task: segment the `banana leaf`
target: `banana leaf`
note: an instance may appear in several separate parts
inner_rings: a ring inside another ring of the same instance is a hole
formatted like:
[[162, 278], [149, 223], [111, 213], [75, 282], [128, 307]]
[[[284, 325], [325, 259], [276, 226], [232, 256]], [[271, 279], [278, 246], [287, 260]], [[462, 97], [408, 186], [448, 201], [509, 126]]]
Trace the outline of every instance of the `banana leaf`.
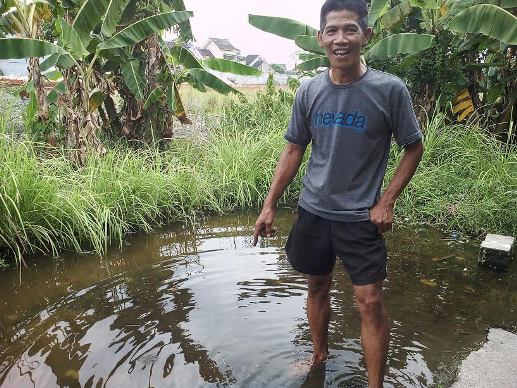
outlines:
[[40, 69], [42, 72], [46, 71], [55, 66], [61, 69], [67, 69], [75, 65], [73, 58], [68, 54], [64, 54], [64, 55], [55, 53], [57, 54], [52, 54], [46, 58], [43, 62], [40, 63]]
[[0, 41], [0, 59], [19, 59], [33, 57], [44, 57], [53, 54], [69, 54], [63, 48], [47, 41], [29, 38], [2, 38]]
[[175, 115], [178, 120], [183, 124], [192, 124], [191, 120], [186, 116], [186, 112], [178, 89], [176, 84], [170, 84], [167, 89], [167, 100], [169, 108]]
[[121, 72], [127, 86], [135, 96], [139, 100], [143, 100], [144, 96], [143, 91], [144, 80], [141, 74], [140, 69], [140, 63], [138, 59], [131, 59], [121, 66]]
[[112, 36], [115, 32], [117, 26], [121, 19], [123, 13], [125, 9], [129, 2], [129, 0], [107, 0], [108, 4], [106, 12], [101, 27], [101, 32], [104, 36], [108, 37]]
[[302, 36], [298, 36], [295, 40], [295, 44], [299, 47], [308, 52], [318, 54], [325, 54], [325, 50], [320, 46], [318, 42], [317, 37], [313, 36], [301, 35]]
[[158, 86], [150, 93], [144, 104], [143, 109], [144, 111], [148, 109], [148, 108], [156, 103], [164, 94], [162, 88]]
[[187, 70], [191, 75], [204, 85], [222, 94], [226, 94], [233, 93], [241, 94], [240, 92], [229, 85], [209, 72], [203, 69], [194, 68]]
[[203, 63], [207, 68], [221, 72], [247, 76], [258, 76], [262, 74], [260, 70], [237, 62], [229, 60], [216, 58], [203, 59]]
[[94, 112], [102, 103], [106, 98], [108, 96], [105, 94], [100, 90], [96, 88], [90, 93], [89, 100], [89, 110], [90, 112]]
[[256, 15], [249, 14], [249, 23], [255, 27], [267, 32], [292, 40], [301, 35], [308, 35], [317, 36], [317, 30], [298, 21], [286, 18]]
[[436, 1], [434, 0], [409, 0], [409, 4], [413, 7], [415, 7], [423, 9], [439, 9], [440, 7]]
[[327, 57], [326, 56], [322, 56], [320, 57], [314, 58], [301, 63], [296, 66], [296, 69], [303, 71], [310, 71], [315, 70], [322, 67], [330, 67], [330, 63]]
[[388, 28], [390, 28], [396, 24], [404, 20], [411, 12], [412, 8], [408, 1], [404, 1], [399, 4], [388, 11], [380, 18], [382, 25]]
[[372, 0], [370, 10], [368, 14], [368, 21], [371, 26], [373, 26], [376, 20], [380, 17], [389, 9], [390, 1], [388, 0]]
[[84, 46], [87, 47], [90, 40], [90, 34], [98, 24], [100, 24], [108, 6], [108, 0], [86, 0], [82, 5], [72, 25], [79, 35]]
[[202, 68], [203, 66], [195, 56], [187, 49], [179, 45], [176, 45], [172, 48], [171, 53], [173, 60], [176, 65], [180, 65], [187, 69], [194, 68]]
[[401, 33], [389, 36], [381, 40], [369, 49], [365, 56], [369, 60], [380, 60], [397, 56], [403, 54], [411, 54], [429, 48], [433, 43], [434, 39], [434, 35], [429, 34], [407, 33]]
[[150, 35], [157, 32], [167, 29], [190, 18], [193, 14], [189, 11], [179, 11], [177, 12], [164, 13], [148, 17], [132, 24], [114, 35], [106, 41], [98, 45], [98, 50], [110, 49], [130, 46], [140, 42]]
[[62, 19], [59, 20], [62, 32], [60, 39], [62, 43], [69, 51], [72, 56], [76, 59], [80, 59], [88, 55], [89, 53], [83, 45], [79, 35], [76, 30]]
[[[190, 41], [194, 39], [191, 27], [190, 21], [186, 19], [186, 21], [179, 23], [178, 28], [179, 26], [179, 34], [181, 38], [185, 41]], [[183, 0], [164, 0], [173, 10], [178, 11], [185, 11], [186, 9], [185, 5]]]
[[480, 33], [509, 44], [513, 45], [517, 44], [517, 17], [513, 15], [509, 12], [497, 6], [489, 4], [482, 4], [470, 7], [460, 12], [451, 22], [449, 26], [450, 30], [461, 33]]

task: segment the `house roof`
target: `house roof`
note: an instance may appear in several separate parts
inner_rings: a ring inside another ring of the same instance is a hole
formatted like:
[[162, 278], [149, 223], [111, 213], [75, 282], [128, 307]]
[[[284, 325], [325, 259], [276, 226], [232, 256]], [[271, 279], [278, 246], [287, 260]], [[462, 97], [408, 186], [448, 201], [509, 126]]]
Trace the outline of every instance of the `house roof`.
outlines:
[[240, 50], [236, 48], [232, 45], [228, 39], [213, 38], [209, 38], [218, 48], [224, 51], [227, 50], [233, 50], [241, 52], [240, 51]]
[[250, 65], [255, 59], [259, 57], [259, 55], [247, 55], [246, 58], [246, 65]]
[[203, 58], [214, 58], [214, 56], [210, 50], [201, 48], [197, 48], [198, 52], [201, 54]]
[[264, 61], [261, 59], [259, 59], [253, 63], [252, 66], [253, 67], [258, 69], [262, 65]]

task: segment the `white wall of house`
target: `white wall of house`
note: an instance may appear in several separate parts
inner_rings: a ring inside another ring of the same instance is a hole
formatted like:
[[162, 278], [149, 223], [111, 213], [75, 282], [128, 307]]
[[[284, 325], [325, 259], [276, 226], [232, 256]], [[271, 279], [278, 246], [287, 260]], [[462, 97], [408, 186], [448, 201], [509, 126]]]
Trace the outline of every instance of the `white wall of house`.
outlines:
[[26, 59], [9, 59], [7, 60], [0, 60], [0, 71], [6, 76], [28, 76], [28, 68], [27, 70], [28, 64]]
[[[245, 76], [226, 73], [211, 70], [210, 72], [234, 86], [249, 85], [266, 85], [269, 75], [269, 73], [264, 73], [259, 76]], [[283, 74], [273, 73], [273, 78], [276, 85], [280, 85], [285, 86], [289, 77], [287, 74]]]
[[216, 58], [223, 58], [223, 56], [224, 52], [221, 50], [219, 48], [215, 43], [210, 40], [203, 46], [204, 49], [208, 49]]
[[221, 50], [212, 40], [208, 40], [202, 48], [210, 50], [215, 57], [223, 59], [225, 54], [230, 55], [235, 57], [240, 56], [241, 56], [241, 54], [239, 50]]

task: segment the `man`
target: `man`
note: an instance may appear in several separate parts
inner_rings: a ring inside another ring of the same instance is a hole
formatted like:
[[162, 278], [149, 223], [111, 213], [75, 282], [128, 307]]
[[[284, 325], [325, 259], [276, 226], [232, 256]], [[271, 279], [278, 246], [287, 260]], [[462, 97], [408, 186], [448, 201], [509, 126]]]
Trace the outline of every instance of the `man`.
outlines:
[[[367, 8], [363, 0], [327, 0], [322, 7], [318, 37], [319, 45], [324, 48], [330, 62], [330, 69], [302, 84], [297, 92], [288, 129], [284, 137], [288, 142], [279, 160], [269, 192], [255, 226], [253, 245], [257, 244], [258, 236], [271, 237], [274, 232], [272, 227], [279, 198], [297, 173], [307, 145], [312, 141], [312, 150], [299, 200], [298, 217], [290, 233], [286, 246], [287, 256], [293, 268], [308, 275], [307, 313], [314, 350], [312, 361], [313, 368], [325, 362], [328, 352], [327, 342], [329, 321], [331, 314], [329, 293], [332, 271], [336, 256], [340, 258], [352, 280], [356, 302], [361, 316], [361, 339], [368, 372], [369, 387], [382, 387], [389, 341], [389, 329], [382, 292], [382, 283], [386, 276], [386, 249], [382, 234], [391, 229], [395, 201], [412, 177], [421, 159], [423, 151], [422, 137], [406, 86], [397, 77], [367, 67], [360, 62], [361, 50], [373, 34], [367, 23]], [[385, 174], [392, 135], [404, 152], [393, 178], [381, 196], [381, 185]]]

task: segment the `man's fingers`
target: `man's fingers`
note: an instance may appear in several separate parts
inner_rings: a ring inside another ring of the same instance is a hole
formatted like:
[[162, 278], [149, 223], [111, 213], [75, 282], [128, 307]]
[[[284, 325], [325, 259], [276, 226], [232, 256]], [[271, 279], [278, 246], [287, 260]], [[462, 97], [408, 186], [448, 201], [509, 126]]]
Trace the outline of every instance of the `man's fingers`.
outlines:
[[257, 246], [255, 245], [257, 244], [259, 235], [263, 234], [261, 232], [263, 228], [263, 224], [256, 224], [254, 230], [253, 246]]
[[272, 237], [273, 233], [274, 233], [274, 229], [272, 228], [272, 224], [270, 223], [266, 223], [265, 226], [265, 234], [267, 238]]
[[383, 223], [385, 222], [377, 224], [376, 224], [379, 234], [383, 234], [392, 230], [392, 223]]

